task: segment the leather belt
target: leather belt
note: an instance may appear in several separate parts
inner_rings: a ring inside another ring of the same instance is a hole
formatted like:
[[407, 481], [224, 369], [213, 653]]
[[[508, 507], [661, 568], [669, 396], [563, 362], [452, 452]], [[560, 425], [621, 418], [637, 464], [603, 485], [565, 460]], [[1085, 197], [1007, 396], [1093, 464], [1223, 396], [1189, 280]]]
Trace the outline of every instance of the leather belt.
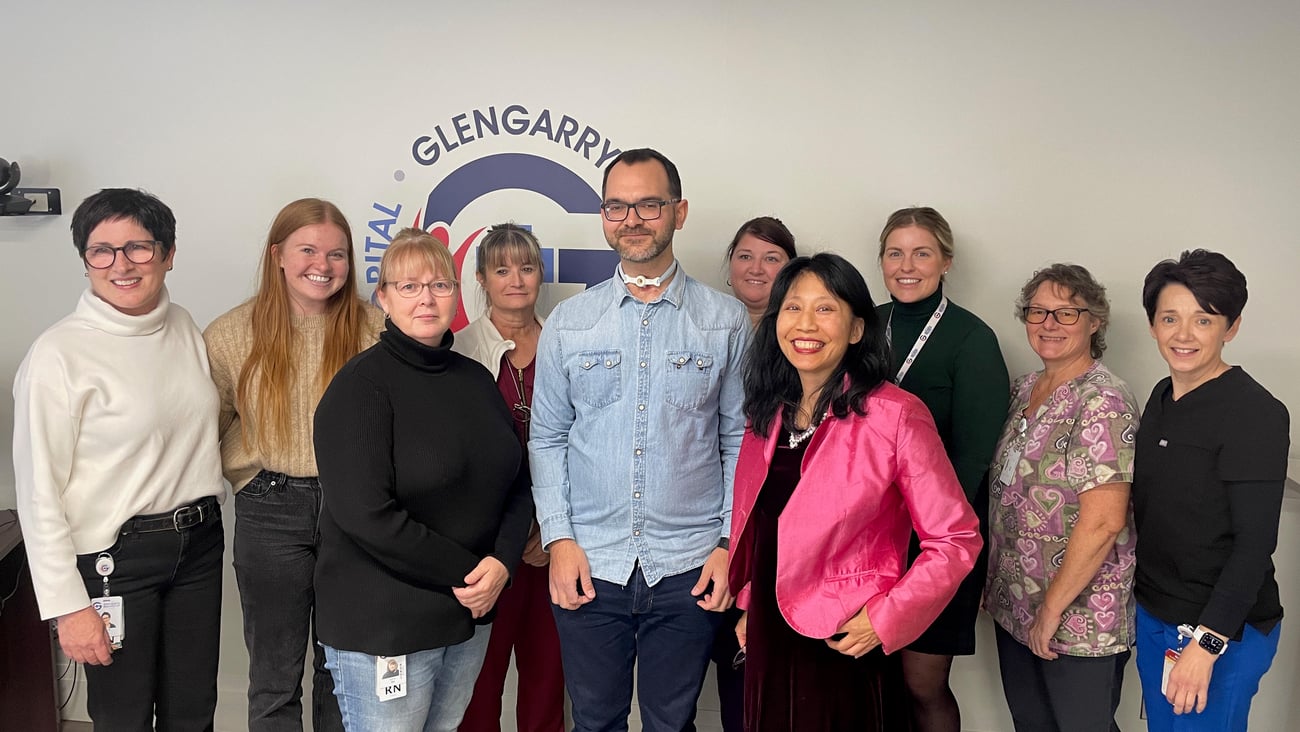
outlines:
[[144, 533], [151, 533], [163, 531], [174, 531], [178, 532], [198, 526], [215, 516], [220, 510], [217, 498], [209, 496], [194, 503], [178, 508], [171, 512], [133, 517], [124, 523], [120, 531], [121, 534]]

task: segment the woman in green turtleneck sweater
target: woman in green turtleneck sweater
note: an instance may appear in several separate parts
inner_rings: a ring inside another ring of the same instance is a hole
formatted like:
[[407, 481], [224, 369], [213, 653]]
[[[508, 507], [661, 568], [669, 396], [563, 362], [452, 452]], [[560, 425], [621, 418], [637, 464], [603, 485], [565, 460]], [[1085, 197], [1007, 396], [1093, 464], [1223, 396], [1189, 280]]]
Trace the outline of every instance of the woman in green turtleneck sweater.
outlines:
[[[880, 266], [892, 301], [879, 307], [880, 314], [889, 324], [888, 332], [894, 356], [894, 381], [922, 400], [930, 410], [967, 499], [982, 517], [987, 514], [987, 470], [1005, 418], [1009, 399], [1009, 376], [995, 334], [980, 318], [945, 298], [942, 279], [953, 260], [953, 236], [948, 222], [931, 207], [901, 209], [890, 216], [880, 236]], [[979, 562], [936, 622], [901, 654], [916, 732], [960, 732], [960, 712], [948, 682], [953, 656], [974, 654], [976, 623], [987, 555], [982, 552]], [[913, 536], [912, 557], [919, 552]]]

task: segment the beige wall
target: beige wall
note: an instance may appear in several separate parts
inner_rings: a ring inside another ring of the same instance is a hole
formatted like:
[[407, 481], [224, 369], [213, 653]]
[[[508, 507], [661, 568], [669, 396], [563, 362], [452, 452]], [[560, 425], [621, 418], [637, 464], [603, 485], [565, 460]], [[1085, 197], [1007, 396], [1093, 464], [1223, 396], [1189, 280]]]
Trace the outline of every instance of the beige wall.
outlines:
[[[882, 3], [826, 2], [781, 9], [740, 2], [476, 4], [318, 2], [308, 12], [283, 3], [6, 3], [0, 14], [8, 45], [0, 102], [0, 157], [22, 161], [27, 186], [60, 186], [69, 213], [85, 195], [109, 185], [145, 186], [174, 206], [181, 229], [172, 293], [203, 324], [252, 293], [254, 263], [271, 217], [289, 199], [312, 194], [334, 199], [352, 219], [360, 242], [374, 202], [400, 203], [413, 214], [432, 185], [465, 161], [494, 152], [523, 151], [548, 156], [599, 184], [599, 170], [573, 152], [535, 137], [486, 138], [447, 153], [432, 167], [414, 165], [410, 143], [461, 112], [515, 103], [580, 118], [622, 147], [655, 146], [679, 163], [692, 209], [677, 249], [688, 271], [722, 287], [721, 249], [741, 220], [771, 212], [784, 218], [807, 249], [834, 249], [858, 263], [882, 298], [872, 241], [888, 211], [907, 204], [934, 204], [954, 223], [959, 242], [949, 293], [996, 329], [1015, 374], [1035, 366], [1010, 307], [1015, 290], [1036, 266], [1059, 259], [1084, 263], [1109, 286], [1115, 310], [1107, 362], [1143, 396], [1163, 373], [1137, 301], [1142, 277], [1155, 261], [1196, 245], [1226, 251], [1250, 277], [1251, 297], [1241, 335], [1226, 352], [1295, 409], [1300, 402], [1291, 296], [1300, 264], [1292, 214], [1300, 181], [1299, 5], [1293, 2]], [[0, 219], [6, 285], [0, 293], [0, 381], [7, 385], [32, 338], [71, 309], [82, 286], [63, 218]], [[531, 193], [501, 193], [471, 205], [463, 220], [485, 224], [508, 218], [535, 224], [545, 243], [602, 248], [594, 219], [561, 215]], [[989, 642], [979, 656], [956, 665], [967, 728], [1009, 729]], [[1297, 645], [1291, 633], [1257, 703], [1256, 730], [1300, 726], [1295, 699]], [[245, 671], [236, 592], [229, 578], [222, 669], [223, 705], [238, 704]], [[1293, 610], [1297, 603], [1297, 520], [1290, 505], [1278, 558], [1280, 582]], [[12, 401], [0, 400], [0, 459], [8, 458]], [[1124, 708], [1129, 728], [1135, 727], [1137, 680], [1131, 676]], [[11, 473], [0, 471], [0, 508], [14, 503]]]

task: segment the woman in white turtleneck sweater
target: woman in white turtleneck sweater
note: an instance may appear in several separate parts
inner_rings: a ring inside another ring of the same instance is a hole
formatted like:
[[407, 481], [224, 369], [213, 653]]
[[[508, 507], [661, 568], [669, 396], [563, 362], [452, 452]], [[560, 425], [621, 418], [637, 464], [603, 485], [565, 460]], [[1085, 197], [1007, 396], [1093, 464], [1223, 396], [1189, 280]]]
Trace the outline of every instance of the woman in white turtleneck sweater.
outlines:
[[73, 215], [72, 232], [91, 284], [73, 312], [43, 333], [32, 346], [15, 377], [14, 463], [19, 513], [41, 617], [57, 621], [60, 646], [71, 660], [85, 664], [89, 713], [98, 729], [211, 729], [215, 707], [223, 535], [218, 499], [223, 493], [217, 426], [218, 398], [210, 377], [202, 337], [188, 312], [170, 302], [164, 280], [175, 258], [175, 220], [169, 208], [151, 194], [129, 189], [106, 189], [86, 199]]

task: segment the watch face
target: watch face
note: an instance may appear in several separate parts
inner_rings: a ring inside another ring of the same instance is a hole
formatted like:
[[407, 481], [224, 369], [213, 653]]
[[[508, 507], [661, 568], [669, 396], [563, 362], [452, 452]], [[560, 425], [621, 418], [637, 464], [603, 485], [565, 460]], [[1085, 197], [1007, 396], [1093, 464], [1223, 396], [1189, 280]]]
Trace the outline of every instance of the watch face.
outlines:
[[1225, 644], [1223, 640], [1209, 633], [1203, 633], [1198, 643], [1202, 648], [1211, 653], [1217, 655], [1221, 654], [1224, 650]]

